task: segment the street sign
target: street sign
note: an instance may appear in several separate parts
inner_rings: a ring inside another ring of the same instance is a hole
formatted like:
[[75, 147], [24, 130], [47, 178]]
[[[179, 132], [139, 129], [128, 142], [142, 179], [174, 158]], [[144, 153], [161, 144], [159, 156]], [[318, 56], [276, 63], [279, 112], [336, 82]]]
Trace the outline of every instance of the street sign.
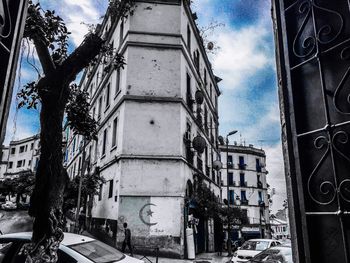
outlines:
[[20, 44], [23, 33], [27, 8], [27, 0], [19, 0], [15, 1], [7, 0], [2, 0], [0, 3], [0, 72], [0, 146], [1, 146], [4, 138], [5, 130], [5, 126], [7, 121], [15, 76]]

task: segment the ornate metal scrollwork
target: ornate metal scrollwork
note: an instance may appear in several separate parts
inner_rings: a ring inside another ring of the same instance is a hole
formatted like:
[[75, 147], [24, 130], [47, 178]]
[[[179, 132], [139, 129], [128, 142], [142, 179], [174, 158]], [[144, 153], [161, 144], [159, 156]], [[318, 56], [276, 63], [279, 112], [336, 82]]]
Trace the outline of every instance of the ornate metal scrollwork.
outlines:
[[[305, 14], [303, 18], [302, 22], [294, 39], [293, 44], [293, 52], [296, 57], [301, 58], [305, 58], [311, 55], [316, 53], [317, 49], [316, 40], [321, 44], [328, 44], [332, 42], [338, 38], [342, 31], [344, 26], [344, 22], [343, 18], [341, 14], [333, 10], [326, 8], [322, 7], [317, 4], [315, 0], [306, 0], [299, 3], [298, 12], [301, 15]], [[322, 17], [329, 17], [326, 24], [320, 25], [318, 29], [317, 21], [311, 21], [310, 19], [314, 20], [314, 16], [315, 12], [323, 13]], [[311, 29], [306, 25], [309, 23], [313, 23], [314, 36], [309, 34], [313, 33], [304, 29]], [[303, 38], [302, 35], [307, 31], [307, 35]]]
[[2, 42], [3, 40], [8, 38], [11, 34], [12, 30], [12, 26], [10, 13], [9, 6], [7, 2], [7, 0], [0, 0], [0, 46], [8, 52], [9, 52], [9, 48]]
[[315, 196], [313, 188], [314, 184], [313, 182], [315, 177], [321, 166], [324, 162], [330, 152], [330, 147], [350, 164], [350, 158], [345, 155], [338, 147], [337, 144], [346, 145], [349, 141], [349, 135], [344, 131], [337, 131], [333, 136], [331, 141], [327, 140], [326, 136], [321, 136], [317, 137], [314, 141], [314, 145], [316, 149], [320, 150], [327, 146], [327, 148], [325, 152], [316, 166], [312, 172], [308, 180], [308, 192], [312, 200], [316, 203], [320, 205], [327, 205], [333, 202], [337, 195], [345, 201], [350, 203], [350, 179], [345, 179], [337, 183], [337, 185], [329, 180], [323, 181], [319, 186], [318, 193], [328, 199], [326, 200], [321, 200]]
[[325, 152], [316, 166], [313, 170], [308, 180], [307, 186], [309, 195], [314, 202], [320, 205], [327, 205], [331, 203], [335, 200], [336, 196], [336, 188], [334, 184], [330, 181], [325, 181], [320, 184], [319, 189], [319, 193], [321, 193], [327, 200], [324, 201], [320, 200], [315, 196], [314, 191], [312, 191], [312, 186], [314, 186], [313, 180], [326, 158], [329, 153], [330, 149], [330, 143], [325, 136], [318, 136], [314, 141], [314, 145], [316, 149], [320, 150], [326, 147], [326, 151]]

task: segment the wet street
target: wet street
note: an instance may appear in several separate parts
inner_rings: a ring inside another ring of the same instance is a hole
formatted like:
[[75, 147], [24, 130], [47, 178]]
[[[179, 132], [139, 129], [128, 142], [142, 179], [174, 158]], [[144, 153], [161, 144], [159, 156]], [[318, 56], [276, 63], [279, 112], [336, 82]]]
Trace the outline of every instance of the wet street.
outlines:
[[8, 211], [0, 210], [0, 230], [3, 234], [16, 232], [31, 231], [32, 229], [32, 221], [28, 214], [28, 211], [23, 211], [19, 210], [13, 211]]

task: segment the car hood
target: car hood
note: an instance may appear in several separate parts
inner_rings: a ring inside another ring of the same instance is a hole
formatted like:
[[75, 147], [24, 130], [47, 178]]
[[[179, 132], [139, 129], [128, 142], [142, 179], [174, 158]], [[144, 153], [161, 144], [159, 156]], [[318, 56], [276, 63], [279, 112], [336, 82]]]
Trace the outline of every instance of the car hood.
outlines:
[[238, 250], [236, 251], [238, 256], [249, 256], [253, 257], [263, 251], [251, 250]]

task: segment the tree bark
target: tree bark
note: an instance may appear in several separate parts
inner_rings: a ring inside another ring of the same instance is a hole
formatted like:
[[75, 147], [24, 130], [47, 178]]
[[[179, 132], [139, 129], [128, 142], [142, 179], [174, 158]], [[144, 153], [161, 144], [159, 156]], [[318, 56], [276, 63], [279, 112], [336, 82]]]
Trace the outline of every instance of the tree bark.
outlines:
[[[59, 97], [57, 93], [62, 89], [66, 89], [69, 87], [47, 87], [46, 95], [42, 94], [42, 106], [40, 116], [41, 131], [40, 134], [41, 153], [36, 174], [36, 182], [30, 203], [29, 215], [34, 217], [32, 243], [29, 248], [28, 255], [34, 262], [55, 262], [57, 261], [57, 253], [58, 246], [63, 237], [63, 215], [62, 210], [63, 194], [69, 179], [63, 167], [62, 138], [62, 125], [64, 114], [64, 109], [67, 102], [66, 96]], [[44, 252], [45, 258], [41, 257]]]

